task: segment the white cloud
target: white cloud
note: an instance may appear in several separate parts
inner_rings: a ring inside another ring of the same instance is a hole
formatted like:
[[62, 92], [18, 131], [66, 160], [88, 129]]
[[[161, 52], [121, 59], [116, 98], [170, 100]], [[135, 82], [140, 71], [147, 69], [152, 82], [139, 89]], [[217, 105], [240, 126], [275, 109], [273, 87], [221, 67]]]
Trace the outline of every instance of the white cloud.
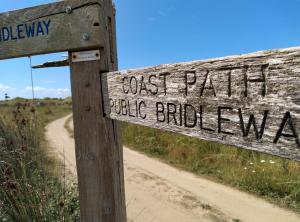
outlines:
[[[65, 88], [46, 88], [38, 86], [34, 86], [36, 87], [33, 87], [33, 89], [35, 92], [43, 94], [58, 95], [58, 96], [63, 95], [69, 94], [70, 90]], [[26, 92], [30, 92], [32, 91], [32, 87], [31, 86], [27, 86], [24, 91]]]
[[12, 87], [1, 84], [0, 85], [0, 93], [2, 93], [10, 91], [15, 90], [15, 88], [12, 88]]

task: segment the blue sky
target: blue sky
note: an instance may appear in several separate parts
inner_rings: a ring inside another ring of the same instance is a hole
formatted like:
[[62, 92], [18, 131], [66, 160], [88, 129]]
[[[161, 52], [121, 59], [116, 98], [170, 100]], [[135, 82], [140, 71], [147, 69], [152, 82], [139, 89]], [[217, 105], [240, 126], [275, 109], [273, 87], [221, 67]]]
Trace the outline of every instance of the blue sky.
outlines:
[[[119, 64], [120, 69], [133, 68], [161, 64], [203, 59], [244, 53], [267, 49], [291, 47], [300, 45], [300, 30], [299, 26], [300, 16], [299, 10], [300, 6], [300, 0], [177, 0], [115, 0], [117, 11], [117, 21]], [[30, 70], [28, 57], [10, 60], [0, 61], [0, 100], [6, 92], [12, 97], [18, 96], [31, 97], [30, 86]], [[70, 95], [69, 68], [52, 68], [44, 70], [34, 70], [34, 81], [37, 97], [64, 97]], [[2, 12], [52, 2], [51, 0], [0, 0], [0, 11]], [[32, 58], [33, 64], [59, 59], [65, 53], [60, 53], [51, 55], [37, 56]]]

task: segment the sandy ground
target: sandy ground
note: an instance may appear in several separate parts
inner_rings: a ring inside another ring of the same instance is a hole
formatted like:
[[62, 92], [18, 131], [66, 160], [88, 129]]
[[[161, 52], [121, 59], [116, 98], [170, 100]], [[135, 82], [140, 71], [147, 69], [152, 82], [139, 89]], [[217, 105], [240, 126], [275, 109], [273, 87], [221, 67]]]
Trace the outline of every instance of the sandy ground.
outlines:
[[[213, 222], [233, 221], [252, 222], [300, 222], [300, 218], [297, 214], [273, 205], [263, 200], [243, 192], [237, 190], [179, 170], [153, 159], [124, 147], [124, 160], [127, 213], [129, 221], [140, 222]], [[67, 117], [55, 121], [47, 126], [46, 135], [51, 147], [65, 161], [67, 169], [71, 172], [74, 178], [76, 178], [76, 167], [74, 147], [74, 141], [64, 127]]]

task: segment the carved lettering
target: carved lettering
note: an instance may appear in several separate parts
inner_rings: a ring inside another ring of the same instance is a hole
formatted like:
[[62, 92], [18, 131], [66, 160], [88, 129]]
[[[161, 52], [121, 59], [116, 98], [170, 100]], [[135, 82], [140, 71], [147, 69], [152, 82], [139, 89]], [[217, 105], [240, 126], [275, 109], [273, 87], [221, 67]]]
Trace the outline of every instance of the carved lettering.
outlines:
[[163, 83], [164, 95], [167, 95], [167, 77], [170, 76], [170, 73], [166, 72], [167, 73], [162, 73], [159, 75], [160, 76], [158, 77], [163, 79]]
[[251, 126], [252, 124], [255, 134], [256, 140], [258, 140], [262, 139], [264, 133], [266, 122], [268, 115], [269, 111], [264, 111], [263, 119], [261, 123], [260, 130], [258, 130], [258, 129], [255, 117], [253, 114], [250, 115], [248, 123], [246, 128], [245, 128], [243, 116], [242, 111], [239, 107], [238, 111], [239, 113], [240, 123], [242, 131], [243, 137], [247, 137], [250, 131]]
[[[165, 119], [164, 108], [164, 104], [160, 102], [157, 102], [156, 105], [156, 110], [157, 122], [165, 122], [165, 121], [166, 117]], [[162, 116], [163, 118], [160, 117]]]
[[222, 129], [222, 122], [230, 122], [230, 119], [226, 118], [223, 118], [222, 115], [222, 111], [225, 110], [231, 110], [234, 108], [230, 107], [218, 107], [218, 133], [221, 133], [229, 135], [235, 135], [232, 132], [226, 131]]
[[211, 78], [210, 71], [207, 71], [205, 77], [205, 79], [202, 86], [200, 93], [200, 97], [202, 97], [205, 90], [210, 90], [216, 98], [216, 92], [214, 87], [213, 82]]
[[186, 71], [185, 74], [185, 93], [186, 97], [188, 94], [188, 90], [189, 86], [191, 86], [195, 84], [197, 79], [196, 74], [196, 72], [194, 71]]
[[[197, 113], [195, 107], [189, 104], [185, 104], [184, 107], [184, 126], [188, 128], [194, 128], [197, 124]], [[179, 115], [182, 116], [182, 115], [183, 114]], [[192, 117], [190, 118], [187, 117]], [[190, 114], [192, 115], [189, 115]]]
[[204, 109], [202, 105], [200, 105], [200, 110], [199, 114], [200, 118], [200, 129], [202, 130], [211, 131], [209, 132], [213, 132], [216, 131], [210, 128], [204, 127], [203, 118], [204, 120]]
[[[295, 128], [290, 112], [286, 112], [283, 119], [278, 131], [274, 140], [274, 143], [276, 143], [279, 141], [280, 137], [293, 138], [298, 147], [300, 147], [299, 135], [298, 134]], [[291, 133], [284, 132], [285, 128], [286, 128], [288, 127], [291, 132]]]
[[261, 85], [261, 90], [260, 95], [263, 97], [265, 97], [266, 93], [266, 72], [269, 66], [270, 65], [262, 65], [260, 68], [261, 77], [253, 79], [248, 77], [249, 67], [250, 66], [246, 66], [244, 69], [244, 77], [245, 87], [244, 96], [247, 97], [248, 97], [249, 87], [249, 83], [260, 83]]
[[107, 107], [109, 117], [122, 120], [192, 136], [205, 140], [209, 140], [242, 147], [300, 160], [300, 143], [299, 136], [300, 124], [299, 101], [300, 65], [296, 62], [300, 57], [300, 49], [277, 51], [239, 57], [231, 57], [213, 60], [201, 61], [151, 67], [143, 69], [120, 72], [108, 73], [109, 100]]

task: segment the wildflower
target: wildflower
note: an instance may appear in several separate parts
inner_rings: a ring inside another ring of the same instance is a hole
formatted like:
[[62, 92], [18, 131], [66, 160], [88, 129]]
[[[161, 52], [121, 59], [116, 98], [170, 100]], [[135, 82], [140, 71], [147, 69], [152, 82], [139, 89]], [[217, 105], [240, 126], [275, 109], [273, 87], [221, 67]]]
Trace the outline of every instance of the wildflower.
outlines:
[[270, 164], [274, 164], [276, 162], [272, 160], [269, 161]]
[[250, 161], [250, 165], [253, 165], [255, 163], [251, 162]]
[[244, 170], [247, 170], [249, 168], [245, 167], [244, 166]]
[[264, 160], [259, 161], [262, 163], [263, 163], [267, 162]]
[[257, 171], [253, 170], [252, 173], [255, 173]]

